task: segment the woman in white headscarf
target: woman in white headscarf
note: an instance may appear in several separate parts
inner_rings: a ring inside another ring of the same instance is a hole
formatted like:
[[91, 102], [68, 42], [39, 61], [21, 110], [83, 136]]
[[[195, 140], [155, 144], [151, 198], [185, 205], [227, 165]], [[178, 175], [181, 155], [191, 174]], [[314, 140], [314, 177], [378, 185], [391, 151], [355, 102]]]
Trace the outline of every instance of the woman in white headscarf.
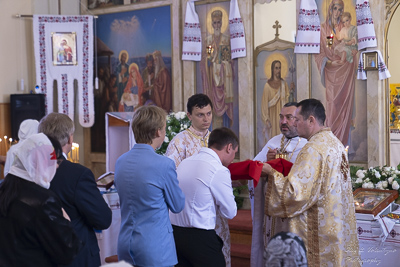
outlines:
[[36, 120], [30, 119], [28, 119], [23, 121], [20, 125], [18, 133], [19, 142], [16, 144], [11, 146], [8, 150], [4, 167], [4, 176], [5, 178], [10, 169], [15, 157], [14, 155], [17, 150], [21, 146], [22, 142], [30, 136], [38, 133], [38, 128], [39, 122]]
[[54, 142], [54, 146], [46, 135], [39, 133], [31, 136], [23, 142], [15, 154], [15, 158], [8, 174], [0, 186], [0, 266], [53, 266], [70, 264], [80, 247], [80, 242], [72, 228], [69, 221], [63, 215], [61, 203], [56, 195], [48, 189], [56, 171], [57, 165], [57, 159], [62, 153], [60, 145]]

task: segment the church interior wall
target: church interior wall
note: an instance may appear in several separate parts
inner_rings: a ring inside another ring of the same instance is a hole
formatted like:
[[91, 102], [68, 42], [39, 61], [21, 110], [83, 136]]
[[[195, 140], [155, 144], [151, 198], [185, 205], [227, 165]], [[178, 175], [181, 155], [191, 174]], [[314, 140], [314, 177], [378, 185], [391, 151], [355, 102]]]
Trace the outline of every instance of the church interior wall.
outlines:
[[[166, 5], [172, 5], [173, 43], [173, 107], [174, 111], [184, 110], [187, 98], [195, 92], [195, 63], [181, 60], [182, 32], [185, 15], [187, 0], [169, 0], [127, 5], [86, 11], [86, 1], [72, 0], [62, 0], [59, 7], [57, 1], [47, 0], [22, 0], [16, 1], [8, 0], [3, 3], [0, 13], [1, 19], [1, 31], [6, 38], [0, 45], [0, 55], [4, 62], [1, 66], [0, 77], [2, 82], [0, 86], [0, 136], [10, 131], [9, 119], [5, 118], [9, 109], [9, 94], [28, 93], [35, 85], [35, 72], [33, 50], [32, 20], [28, 18], [16, 19], [14, 14], [58, 14], [60, 8], [62, 15], [71, 14], [91, 14], [96, 15], [108, 13]], [[282, 25], [280, 38], [293, 42], [294, 38], [296, 10], [300, 4], [300, 0], [294, 1], [274, 2], [267, 4], [255, 4], [251, 1], [239, 1], [239, 7], [244, 24], [246, 36], [247, 56], [238, 60], [240, 141], [241, 145], [240, 156], [241, 160], [253, 157], [256, 153], [254, 139], [254, 59], [254, 48], [274, 38], [275, 30], [272, 26], [276, 19]], [[370, 166], [383, 165], [387, 163], [388, 133], [386, 112], [387, 104], [386, 81], [379, 81], [377, 72], [369, 72], [367, 82], [367, 100], [368, 112], [367, 116], [368, 136], [368, 161], [364, 164]], [[302, 71], [297, 72], [298, 101], [309, 97], [312, 78], [310, 72], [310, 63], [311, 57], [307, 55], [297, 55], [297, 69]], [[372, 14], [375, 21], [375, 28], [378, 39], [378, 49], [384, 52], [385, 44], [385, 27], [387, 23], [386, 16], [388, 1], [370, 0]], [[83, 148], [80, 152], [81, 163], [91, 167], [91, 156], [88, 150], [88, 139], [87, 130], [77, 126], [74, 138]], [[390, 82], [400, 82], [397, 74], [400, 68], [394, 59], [388, 62], [392, 76]], [[197, 1], [196, 4], [214, 3], [219, 1], [206, 0], [208, 1]], [[24, 79], [24, 89], [20, 89], [20, 80]], [[260, 21], [260, 17], [269, 17], [267, 22]], [[98, 156], [100, 163], [104, 158]], [[395, 20], [391, 23], [400, 23]], [[278, 14], [276, 18], [272, 14]]]

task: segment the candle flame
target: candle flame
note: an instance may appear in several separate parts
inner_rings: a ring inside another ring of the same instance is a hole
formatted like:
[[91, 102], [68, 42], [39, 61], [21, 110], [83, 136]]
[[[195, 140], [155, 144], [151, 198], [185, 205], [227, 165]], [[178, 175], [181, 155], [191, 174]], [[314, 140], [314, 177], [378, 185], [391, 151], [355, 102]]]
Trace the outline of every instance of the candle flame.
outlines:
[[72, 143], [71, 151], [68, 154], [68, 160], [69, 160], [75, 163], [79, 163], [79, 144], [75, 143]]

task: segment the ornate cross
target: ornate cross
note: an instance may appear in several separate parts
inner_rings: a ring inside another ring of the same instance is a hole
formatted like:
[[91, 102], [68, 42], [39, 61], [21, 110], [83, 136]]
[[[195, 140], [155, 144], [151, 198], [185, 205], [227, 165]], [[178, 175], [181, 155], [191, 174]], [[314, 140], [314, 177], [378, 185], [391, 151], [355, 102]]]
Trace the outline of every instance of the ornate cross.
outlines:
[[276, 29], [275, 38], [278, 38], [279, 34], [279, 28], [283, 27], [279, 24], [279, 21], [275, 21], [275, 25], [273, 25], [273, 28]]

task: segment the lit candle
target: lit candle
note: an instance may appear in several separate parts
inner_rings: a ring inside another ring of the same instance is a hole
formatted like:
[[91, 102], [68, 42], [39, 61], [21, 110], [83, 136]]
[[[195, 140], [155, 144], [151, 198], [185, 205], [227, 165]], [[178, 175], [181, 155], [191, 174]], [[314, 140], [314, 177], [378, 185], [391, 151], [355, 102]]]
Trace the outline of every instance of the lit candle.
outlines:
[[77, 159], [77, 163], [79, 163], [79, 144], [76, 143]]
[[6, 154], [9, 149], [9, 145], [7, 141], [8, 140], [8, 136], [4, 136], [5, 151]]
[[67, 160], [71, 161], [72, 163], [72, 151], [73, 147], [70, 152], [68, 154]]
[[4, 141], [6, 142], [4, 142], [5, 154], [7, 151], [7, 136], [4, 136]]
[[11, 147], [13, 139], [11, 138], [9, 138], [9, 149]]
[[73, 145], [71, 152], [71, 161], [74, 162], [75, 162], [75, 148]]
[[74, 162], [77, 163], [77, 150], [75, 146], [74, 153]]
[[0, 137], [0, 155], [4, 155], [2, 152], [2, 148], [1, 144], [2, 140]]

